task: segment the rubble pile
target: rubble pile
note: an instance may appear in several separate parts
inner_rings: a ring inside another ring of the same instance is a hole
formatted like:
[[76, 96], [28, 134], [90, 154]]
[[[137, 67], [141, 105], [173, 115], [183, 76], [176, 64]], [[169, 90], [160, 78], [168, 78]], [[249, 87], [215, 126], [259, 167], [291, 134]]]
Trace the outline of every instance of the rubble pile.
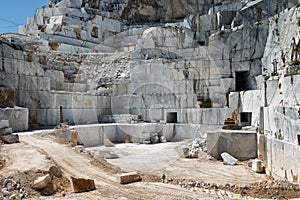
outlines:
[[20, 181], [16, 181], [12, 178], [14, 177], [7, 177], [9, 178], [5, 178], [1, 186], [0, 199], [23, 199], [27, 197], [28, 195], [28, 194], [21, 186]]
[[23, 199], [32, 197], [36, 197], [41, 195], [44, 196], [48, 196], [52, 195], [56, 193], [62, 193], [69, 190], [70, 186], [68, 179], [64, 178], [61, 171], [59, 167], [55, 166], [51, 166], [48, 171], [39, 170], [33, 171], [33, 170], [21, 172], [17, 172], [7, 177], [0, 177], [1, 190], [0, 191], [0, 199], [10, 200], [13, 199]]
[[150, 143], [152, 144], [161, 143], [165, 143], [167, 142], [164, 136], [157, 133], [151, 133], [150, 136]]
[[187, 158], [198, 158], [200, 153], [200, 151], [205, 152], [207, 152], [207, 145], [206, 147], [207, 142], [206, 138], [196, 138], [188, 147], [184, 148], [183, 149], [184, 157]]
[[199, 188], [207, 190], [220, 190], [227, 191], [244, 196], [249, 196], [257, 198], [277, 199], [281, 199], [300, 198], [300, 189], [299, 185], [290, 183], [290, 182], [283, 180], [271, 180], [255, 183], [245, 186], [234, 184], [227, 183], [223, 185], [221, 184], [210, 183], [202, 180], [192, 180], [183, 178], [181, 179], [171, 178], [167, 178], [164, 174], [164, 179], [160, 179], [164, 182], [179, 185], [183, 188], [188, 190], [192, 189]]

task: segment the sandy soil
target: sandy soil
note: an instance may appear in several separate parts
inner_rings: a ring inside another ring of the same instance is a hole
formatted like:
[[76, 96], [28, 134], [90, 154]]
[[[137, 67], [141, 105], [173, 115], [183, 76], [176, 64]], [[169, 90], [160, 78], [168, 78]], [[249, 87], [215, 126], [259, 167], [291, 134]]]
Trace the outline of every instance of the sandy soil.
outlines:
[[[256, 196], [252, 193], [256, 193], [264, 188], [271, 192], [269, 195], [265, 195], [264, 198], [278, 197], [278, 199], [282, 198], [289, 193], [300, 195], [298, 188], [293, 188], [290, 184], [285, 185], [280, 182], [278, 184], [267, 180], [265, 175], [253, 173], [246, 167], [246, 163], [240, 163], [236, 166], [226, 166], [218, 161], [207, 160], [205, 154], [199, 159], [185, 159], [181, 157], [181, 148], [187, 144], [183, 142], [152, 145], [119, 144], [114, 147], [109, 147], [93, 148], [88, 151], [75, 149], [71, 145], [58, 143], [49, 137], [40, 137], [42, 135], [20, 134], [21, 143], [10, 145], [2, 145], [1, 154], [7, 160], [6, 165], [0, 172], [0, 176], [4, 177], [10, 174], [20, 179], [27, 179], [23, 182], [29, 187], [33, 179], [38, 173], [42, 173], [52, 165], [59, 166], [62, 170], [64, 179], [58, 181], [62, 188], [55, 194], [51, 196], [45, 196], [32, 192], [28, 199], [145, 199], [246, 199], [255, 199], [245, 195]], [[65, 180], [71, 176], [94, 179], [98, 188], [94, 191], [83, 193], [71, 193], [68, 184]], [[116, 182], [116, 174], [121, 171], [141, 171], [143, 178], [143, 182], [121, 185]], [[107, 163], [100, 159], [97, 162], [90, 153], [97, 155], [99, 151], [104, 151], [115, 154], [120, 157], [117, 159], [109, 159]], [[163, 173], [166, 177], [163, 184], [161, 177]], [[260, 184], [252, 184], [259, 181], [266, 181]], [[286, 191], [285, 192], [278, 189], [278, 185]], [[204, 187], [196, 185], [204, 183]], [[270, 190], [274, 185], [274, 191]], [[113, 168], [110, 164], [114, 164]], [[293, 190], [286, 190], [288, 188]]]

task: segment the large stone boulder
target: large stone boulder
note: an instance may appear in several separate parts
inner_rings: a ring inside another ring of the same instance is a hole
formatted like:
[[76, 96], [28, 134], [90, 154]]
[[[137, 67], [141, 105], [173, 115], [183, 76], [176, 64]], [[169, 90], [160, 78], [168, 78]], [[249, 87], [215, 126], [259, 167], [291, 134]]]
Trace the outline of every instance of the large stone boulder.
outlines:
[[129, 173], [117, 174], [117, 182], [121, 184], [125, 184], [141, 181], [142, 179], [139, 173], [135, 172], [133, 172]]
[[236, 165], [238, 161], [238, 160], [229, 154], [225, 152], [221, 154], [222, 160], [223, 158], [223, 163], [226, 165]]
[[85, 179], [81, 178], [70, 177], [71, 188], [72, 192], [76, 193], [89, 191], [94, 190], [96, 189], [94, 180], [89, 179]]

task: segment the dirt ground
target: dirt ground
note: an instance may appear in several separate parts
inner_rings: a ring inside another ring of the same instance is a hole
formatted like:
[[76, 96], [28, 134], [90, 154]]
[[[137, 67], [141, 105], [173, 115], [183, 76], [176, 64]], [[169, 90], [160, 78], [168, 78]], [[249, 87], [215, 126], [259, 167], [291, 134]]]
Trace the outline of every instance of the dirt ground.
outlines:
[[[10, 178], [15, 180], [20, 195], [17, 199], [108, 199], [214, 199], [254, 199], [259, 198], [272, 199], [288, 199], [300, 197], [300, 190], [298, 186], [284, 181], [275, 181], [265, 175], [252, 172], [247, 166], [247, 162], [241, 162], [234, 166], [228, 166], [219, 161], [207, 158], [206, 154], [202, 153], [199, 159], [188, 159], [182, 158], [182, 148], [189, 142], [169, 143], [150, 145], [126, 144], [118, 144], [113, 147], [102, 147], [85, 149], [79, 146], [73, 147], [69, 144], [58, 143], [53, 134], [44, 133], [42, 134], [34, 134], [30, 133], [20, 134], [20, 143], [9, 145], [1, 145], [0, 156], [3, 167], [0, 171], [0, 184], [3, 189], [3, 181]], [[57, 178], [53, 181], [56, 186], [56, 192], [49, 197], [47, 192], [37, 191], [31, 187], [35, 178], [49, 172], [50, 166], [58, 166], [62, 171], [62, 177]], [[97, 189], [91, 192], [79, 193], [72, 193], [67, 179], [71, 176], [94, 179]], [[138, 171], [142, 174], [143, 181], [125, 185], [121, 185], [116, 182], [116, 173]], [[103, 159], [104, 156], [111, 159]]]

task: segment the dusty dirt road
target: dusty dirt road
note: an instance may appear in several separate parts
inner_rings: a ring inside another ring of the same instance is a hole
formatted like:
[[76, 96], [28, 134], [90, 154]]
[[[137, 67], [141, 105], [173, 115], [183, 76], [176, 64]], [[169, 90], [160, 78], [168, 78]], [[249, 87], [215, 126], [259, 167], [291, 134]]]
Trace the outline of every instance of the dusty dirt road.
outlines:
[[97, 190], [92, 192], [77, 194], [71, 194], [71, 193], [64, 197], [41, 197], [41, 199], [94, 199], [168, 199], [218, 199], [222, 196], [228, 196], [228, 194], [215, 193], [211, 193], [200, 190], [191, 191], [182, 189], [181, 187], [173, 185], [160, 183], [153, 183], [141, 182], [128, 185], [121, 185], [116, 182], [116, 174], [110, 174], [103, 171], [99, 168], [90, 164], [91, 159], [87, 158], [87, 157], [77, 153], [69, 146], [56, 143], [46, 138], [42, 138], [31, 135], [21, 135], [20, 140], [42, 152], [46, 152], [47, 156], [51, 157], [54, 162], [58, 164], [64, 172], [64, 176], [73, 176], [77, 177], [90, 178], [95, 180], [97, 186]]

